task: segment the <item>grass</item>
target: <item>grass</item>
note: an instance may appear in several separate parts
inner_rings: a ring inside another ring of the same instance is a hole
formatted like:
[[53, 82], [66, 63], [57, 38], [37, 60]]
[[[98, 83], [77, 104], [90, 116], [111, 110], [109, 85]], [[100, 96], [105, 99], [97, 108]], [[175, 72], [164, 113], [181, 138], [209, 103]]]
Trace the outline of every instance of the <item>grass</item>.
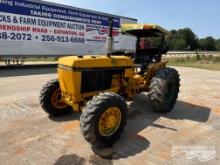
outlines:
[[56, 62], [57, 60], [57, 58], [49, 57], [45, 58], [28, 58], [24, 60], [27, 62]]
[[206, 69], [220, 71], [220, 56], [209, 56], [201, 55], [197, 54], [196, 56], [192, 57], [165, 57], [166, 60], [167, 58], [169, 62], [168, 65], [173, 66], [177, 66], [190, 67], [195, 68]]
[[[24, 64], [27, 63], [25, 64], [30, 63], [35, 63], [33, 64], [37, 63], [35, 64], [40, 63], [55, 63], [57, 62], [57, 58], [53, 57], [48, 57], [46, 58], [43, 57], [39, 58], [25, 58], [24, 60]], [[0, 65], [5, 65], [5, 61], [4, 63], [3, 59], [0, 58]], [[12, 65], [17, 63], [16, 59], [14, 62], [12, 59], [10, 63], [12, 64]], [[21, 59], [17, 59], [19, 60], [19, 63], [21, 63]]]
[[[164, 57], [164, 59], [168, 59], [169, 62], [168, 65], [173, 66], [191, 67], [194, 68], [206, 69], [220, 71], [220, 56], [215, 56], [209, 55], [211, 56], [206, 56], [202, 54], [197, 54], [196, 56], [190, 57], [191, 56], [185, 57]], [[40, 62], [55, 62], [58, 60], [55, 58], [48, 57], [50, 58], [29, 58], [25, 59], [25, 62], [31, 62], [35, 63]], [[0, 64], [4, 64], [4, 63], [0, 61]]]

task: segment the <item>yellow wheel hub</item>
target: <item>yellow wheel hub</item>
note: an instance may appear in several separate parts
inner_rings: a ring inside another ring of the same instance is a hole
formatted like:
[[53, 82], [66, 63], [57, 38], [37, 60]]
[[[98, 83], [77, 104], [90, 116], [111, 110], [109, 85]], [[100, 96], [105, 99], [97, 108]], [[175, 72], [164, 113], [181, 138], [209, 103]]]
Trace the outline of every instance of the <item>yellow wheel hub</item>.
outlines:
[[57, 89], [53, 94], [51, 100], [53, 106], [58, 109], [63, 109], [67, 107], [68, 105], [64, 102], [61, 94], [61, 90], [59, 89]]
[[99, 131], [102, 136], [110, 136], [114, 134], [118, 129], [121, 123], [121, 112], [119, 108], [115, 107], [110, 107], [112, 108], [108, 108], [102, 115], [99, 121]]

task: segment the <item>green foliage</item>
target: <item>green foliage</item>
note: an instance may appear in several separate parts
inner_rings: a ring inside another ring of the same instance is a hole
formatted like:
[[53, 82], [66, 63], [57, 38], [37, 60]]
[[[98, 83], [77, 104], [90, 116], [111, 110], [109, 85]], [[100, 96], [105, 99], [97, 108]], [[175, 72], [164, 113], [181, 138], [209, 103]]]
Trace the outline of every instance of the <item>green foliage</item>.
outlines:
[[204, 38], [206, 39], [200, 39], [199, 41], [200, 45], [200, 49], [203, 50], [209, 50], [210, 51], [217, 50], [216, 47], [216, 41], [213, 37], [209, 36], [209, 37]]
[[218, 56], [214, 58], [213, 61], [215, 63], [220, 63], [220, 56]]
[[220, 39], [216, 40], [215, 46], [216, 44], [216, 50], [220, 51]]
[[195, 33], [189, 28], [183, 28], [185, 29], [173, 30], [170, 31], [172, 35], [167, 38], [167, 48], [170, 50], [179, 50], [184, 51], [189, 50], [194, 51], [194, 50], [213, 51], [220, 50], [220, 39], [217, 40], [210, 36], [202, 39], [198, 39]]
[[185, 28], [177, 31], [175, 30], [171, 30], [171, 34], [173, 34], [167, 38], [168, 49], [169, 48], [171, 50], [195, 50], [197, 49], [199, 44], [198, 43], [198, 39], [195, 34], [194, 34], [190, 28]]
[[199, 62], [201, 60], [200, 56], [198, 52], [196, 52], [196, 58]]

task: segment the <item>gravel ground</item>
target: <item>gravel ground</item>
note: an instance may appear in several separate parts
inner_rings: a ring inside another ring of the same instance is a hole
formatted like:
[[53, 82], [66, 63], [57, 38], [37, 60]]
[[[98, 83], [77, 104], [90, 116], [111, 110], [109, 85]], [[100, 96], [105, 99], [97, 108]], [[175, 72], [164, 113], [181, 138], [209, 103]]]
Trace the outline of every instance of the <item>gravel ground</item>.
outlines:
[[[43, 112], [39, 104], [38, 98], [40, 89], [45, 82], [56, 77], [55, 68], [3, 70], [0, 74], [0, 164], [8, 165], [57, 164], [98, 164], [102, 165], [107, 164], [147, 164], [151, 165], [166, 164], [179, 164], [183, 165], [188, 164], [203, 164], [220, 165], [220, 143], [219, 139], [220, 135], [220, 72], [197, 69], [176, 67], [181, 76], [181, 90], [178, 101], [173, 111], [167, 114], [159, 114], [155, 112], [150, 108], [147, 95], [143, 93], [137, 96], [133, 103], [130, 104], [128, 124], [120, 140], [111, 148], [103, 150], [92, 149], [83, 138], [80, 132], [79, 123], [79, 118], [80, 114], [73, 114], [59, 118], [48, 118], [47, 114]], [[109, 159], [104, 159], [95, 154], [93, 150], [107, 157]]]

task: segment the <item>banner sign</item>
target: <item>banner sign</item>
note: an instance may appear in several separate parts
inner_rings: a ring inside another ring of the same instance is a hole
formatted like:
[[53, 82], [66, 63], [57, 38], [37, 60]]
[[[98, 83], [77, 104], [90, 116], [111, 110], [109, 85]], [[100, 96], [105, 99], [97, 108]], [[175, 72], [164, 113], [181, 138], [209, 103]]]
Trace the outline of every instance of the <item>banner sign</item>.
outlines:
[[[98, 53], [105, 53], [107, 39], [109, 28], [109, 21], [110, 17], [106, 15], [70, 7], [60, 6], [47, 3], [23, 0], [0, 0], [0, 54], [15, 54], [19, 53], [28, 54], [41, 54], [38, 52], [42, 50], [42, 54], [50, 54], [52, 53], [59, 54], [63, 53], [68, 54], [75, 54]], [[119, 44], [119, 37], [120, 17], [113, 17], [113, 35], [115, 38], [115, 44]], [[11, 51], [5, 48], [5, 43], [12, 46]], [[29, 48], [31, 44], [33, 48]]]

